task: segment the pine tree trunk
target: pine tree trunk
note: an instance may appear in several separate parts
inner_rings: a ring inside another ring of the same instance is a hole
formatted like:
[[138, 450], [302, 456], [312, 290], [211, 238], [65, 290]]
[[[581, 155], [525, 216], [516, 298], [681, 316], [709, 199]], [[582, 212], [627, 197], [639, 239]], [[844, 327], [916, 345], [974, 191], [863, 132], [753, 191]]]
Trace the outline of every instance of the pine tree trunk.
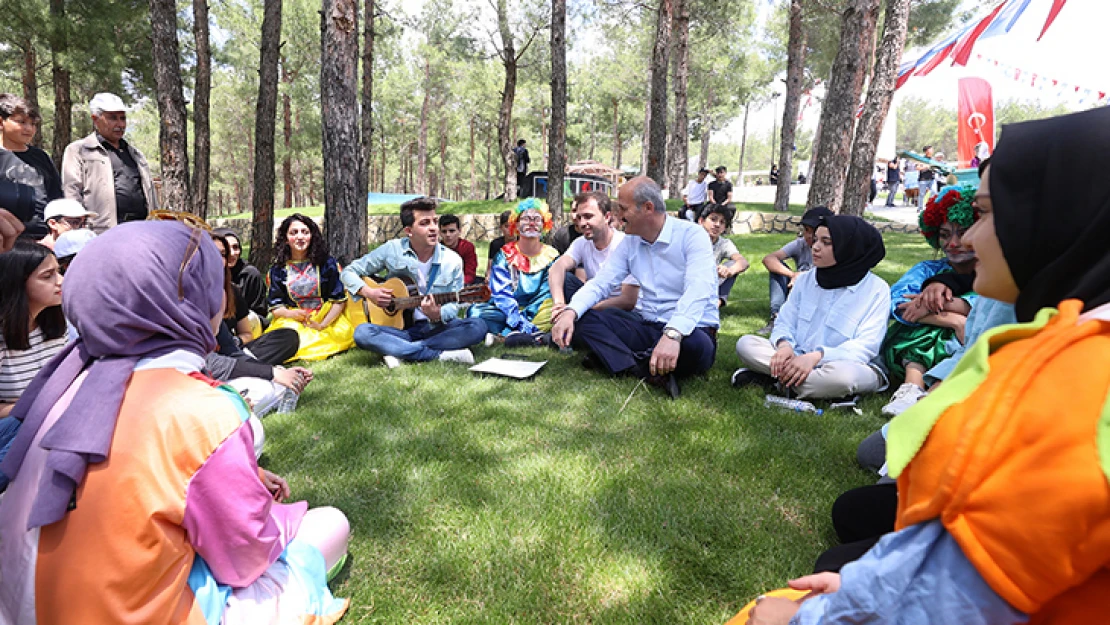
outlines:
[[210, 126], [211, 58], [209, 40], [209, 17], [207, 0], [193, 0], [195, 53], [196, 57], [195, 79], [193, 100], [194, 142], [193, 177], [192, 181], [193, 197], [193, 212], [205, 220], [208, 215], [211, 139]]
[[322, 22], [321, 105], [323, 128], [323, 143], [325, 214], [325, 233], [330, 253], [342, 264], [363, 255], [367, 234], [367, 207], [366, 196], [359, 197], [360, 160], [362, 155], [358, 99], [359, 19], [356, 0], [323, 0]]
[[[292, 152], [291, 148], [292, 130], [292, 115], [291, 96], [286, 90], [282, 94], [283, 148], [282, 176], [283, 182], [283, 208], [291, 208], [294, 204], [294, 191], [295, 183], [292, 168]], [[287, 69], [287, 63], [283, 54], [282, 57], [281, 68], [282, 82], [288, 85], [292, 84], [292, 79]]]
[[688, 0], [674, 0], [673, 31], [674, 77], [674, 119], [667, 153], [669, 186], [673, 197], [680, 193], [688, 173], [688, 159], [689, 131], [687, 97], [687, 87], [689, 71], [689, 30], [690, 16]]
[[361, 130], [362, 152], [360, 162], [360, 173], [357, 194], [365, 205], [368, 201], [368, 196], [372, 179], [373, 119], [372, 111], [373, 103], [373, 83], [375, 28], [375, 0], [364, 0], [362, 66], [361, 109], [363, 113], [361, 120]]
[[842, 212], [861, 216], [869, 194], [869, 178], [875, 162], [877, 147], [893, 96], [899, 63], [907, 36], [910, 0], [888, 0], [886, 9], [882, 40], [879, 47], [874, 72], [868, 90], [863, 113], [856, 131], [843, 199]]
[[252, 241], [261, 244], [257, 248], [252, 244], [251, 255], [252, 263], [259, 267], [267, 266], [271, 263], [274, 220], [275, 186], [275, 140], [278, 90], [282, 0], [264, 0], [260, 43], [259, 88], [256, 106], [255, 133], [255, 151], [253, 175], [252, 222]]
[[163, 207], [170, 210], [185, 211], [193, 208], [190, 188], [187, 131], [187, 115], [180, 69], [181, 65], [177, 38], [176, 3], [172, 0], [150, 0], [150, 19], [152, 27], [153, 59], [156, 97], [161, 121], [159, 138], [161, 161]]
[[[567, 79], [566, 56], [566, 0], [552, 0], [551, 41], [551, 101], [550, 156], [548, 168], [548, 206], [556, 222], [561, 222], [563, 209], [563, 185], [566, 166]], [[591, 112], [591, 159], [592, 159], [596, 132], [593, 126], [593, 117]]]
[[492, 141], [487, 139], [486, 166], [484, 180], [485, 178], [485, 199], [487, 200], [491, 199], [491, 192], [492, 174], [491, 170], [492, 160]]
[[641, 152], [640, 175], [645, 175], [647, 170], [648, 156], [648, 148], [650, 141], [651, 114], [652, 110], [651, 91], [651, 69], [649, 66], [648, 73], [648, 79], [647, 90], [645, 101], [645, 113], [641, 145]]
[[425, 60], [424, 75], [424, 93], [421, 110], [418, 140], [417, 192], [425, 195], [429, 194], [427, 171], [427, 147], [428, 119], [431, 100], [430, 69], [430, 61]]
[[873, 42], [880, 0], [850, 0], [842, 15], [841, 37], [822, 109], [821, 122], [822, 130], [819, 151], [815, 153], [813, 172], [807, 207], [824, 206], [835, 212], [839, 212], [847, 173], [852, 137], [864, 79], [868, 68], [865, 63]]
[[702, 128], [698, 168], [700, 170], [707, 167], [710, 141], [712, 128], [711, 127], [711, 112], [715, 94], [711, 86], [707, 94], [706, 103], [701, 115], [701, 124]]
[[52, 156], [56, 167], [60, 170], [64, 150], [72, 140], [72, 102], [70, 88], [70, 73], [63, 63], [68, 47], [68, 39], [66, 31], [65, 0], [50, 0], [51, 27], [50, 32], [52, 75], [54, 86], [54, 126], [52, 146]]
[[779, 158], [779, 173], [774, 206], [776, 211], [788, 211], [793, 170], [792, 171], [795, 138], [804, 74], [807, 35], [804, 26], [803, 0], [792, 0], [790, 10], [789, 36], [786, 87], [781, 134], [781, 148]]
[[475, 131], [476, 117], [471, 117], [469, 121], [469, 154], [470, 176], [470, 195], [469, 199], [473, 200], [477, 200], [477, 188], [475, 145]]
[[745, 186], [743, 175], [745, 161], [748, 118], [750, 110], [750, 102], [745, 102], [744, 115], [742, 125], [742, 136], [737, 176], [737, 186]]
[[620, 170], [621, 162], [622, 142], [619, 127], [619, 98], [613, 98], [613, 143], [614, 167]]
[[440, 122], [439, 162], [438, 189], [439, 195], [446, 195], [448, 180], [448, 174], [446, 165], [447, 139], [447, 118], [443, 115]]
[[[37, 64], [37, 57], [34, 44], [30, 37], [26, 37], [18, 45], [23, 58], [21, 81], [23, 93], [23, 97], [31, 103], [35, 109], [40, 109], [38, 99]], [[38, 124], [31, 144], [40, 148], [42, 144], [42, 135], [41, 124]]]
[[498, 135], [500, 154], [505, 167], [504, 188], [504, 201], [509, 202], [515, 201], [518, 193], [516, 182], [516, 165], [513, 150], [513, 139], [510, 133], [512, 126], [512, 111], [515, 95], [517, 76], [517, 57], [512, 33], [509, 26], [506, 0], [497, 0], [498, 27], [502, 43], [501, 53], [505, 74], [498, 120]]
[[659, 0], [656, 28], [651, 67], [651, 96], [650, 100], [651, 118], [648, 127], [647, 169], [645, 174], [661, 186], [666, 186], [665, 166], [666, 162], [667, 116], [667, 73], [669, 66], [669, 60], [673, 6], [673, 0]]

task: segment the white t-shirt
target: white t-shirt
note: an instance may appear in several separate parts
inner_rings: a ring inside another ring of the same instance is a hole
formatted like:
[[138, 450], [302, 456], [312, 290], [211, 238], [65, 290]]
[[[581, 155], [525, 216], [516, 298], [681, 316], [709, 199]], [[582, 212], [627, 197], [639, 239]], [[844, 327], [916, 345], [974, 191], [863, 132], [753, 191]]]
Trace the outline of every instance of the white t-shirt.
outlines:
[[[426, 262], [417, 264], [418, 276], [418, 290], [421, 296], [426, 295], [429, 274], [432, 264], [432, 257]], [[428, 320], [428, 317], [418, 308], [413, 309], [413, 317], [414, 321]]]
[[713, 244], [713, 251], [716, 263], [719, 264], [731, 259], [734, 254], [738, 254], [739, 252], [733, 241], [721, 235]]
[[705, 181], [699, 184], [696, 180], [690, 180], [687, 186], [683, 192], [688, 204], [693, 205], [705, 203], [708, 198], [708, 190], [709, 178], [707, 177]]
[[[602, 250], [598, 250], [593, 242], [581, 237], [574, 240], [565, 254], [574, 260], [576, 266], [582, 266], [588, 280], [593, 279], [607, 260], [610, 254], [624, 238], [625, 234], [618, 230], [613, 230], [611, 239], [608, 246]], [[630, 275], [621, 283], [638, 286], [638, 282]], [[620, 286], [608, 295], [614, 297], [620, 294]]]

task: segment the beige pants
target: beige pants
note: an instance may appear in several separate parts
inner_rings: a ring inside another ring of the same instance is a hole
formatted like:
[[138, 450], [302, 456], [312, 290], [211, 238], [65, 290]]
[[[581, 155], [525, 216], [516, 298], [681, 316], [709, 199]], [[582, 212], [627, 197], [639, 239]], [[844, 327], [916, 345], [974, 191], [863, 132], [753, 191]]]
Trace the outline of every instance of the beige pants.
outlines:
[[[885, 379], [869, 366], [850, 361], [839, 360], [819, 364], [795, 390], [799, 398], [838, 398], [858, 394], [871, 393], [881, 390], [885, 385]], [[737, 342], [736, 350], [743, 367], [759, 373], [771, 375], [770, 362], [776, 351], [768, 339], [757, 335], [745, 335]]]

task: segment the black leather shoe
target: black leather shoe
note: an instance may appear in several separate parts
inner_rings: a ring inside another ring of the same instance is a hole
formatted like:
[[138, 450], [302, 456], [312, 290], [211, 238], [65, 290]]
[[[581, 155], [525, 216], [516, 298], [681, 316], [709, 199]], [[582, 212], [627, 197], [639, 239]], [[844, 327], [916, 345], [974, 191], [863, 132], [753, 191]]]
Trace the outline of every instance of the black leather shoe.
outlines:
[[672, 400], [676, 399], [682, 394], [676, 376], [672, 373], [664, 375], [650, 375], [644, 378], [645, 382], [650, 385], [663, 389]]
[[740, 368], [735, 371], [731, 378], [732, 387], [739, 388], [750, 385], [762, 386], [765, 390], [773, 390], [775, 385], [775, 380], [772, 376], [756, 372], [746, 368]]

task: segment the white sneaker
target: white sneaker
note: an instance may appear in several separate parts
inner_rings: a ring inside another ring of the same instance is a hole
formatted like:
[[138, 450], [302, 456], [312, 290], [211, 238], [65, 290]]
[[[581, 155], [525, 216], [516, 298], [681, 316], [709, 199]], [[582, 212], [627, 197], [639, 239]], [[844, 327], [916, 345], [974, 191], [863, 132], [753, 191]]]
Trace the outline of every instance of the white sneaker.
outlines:
[[914, 404], [927, 394], [926, 391], [915, 385], [910, 383], [904, 383], [895, 391], [890, 402], [881, 411], [883, 415], [895, 416], [903, 412]]
[[402, 365], [402, 361], [396, 357], [389, 355], [384, 355], [383, 360], [384, 364], [390, 369], [394, 369]]
[[474, 364], [475, 360], [473, 355], [469, 349], [460, 349], [456, 350], [446, 350], [441, 352], [438, 358], [438, 360], [445, 362], [455, 362], [465, 364]]
[[492, 333], [486, 333], [484, 340], [484, 344], [487, 348], [493, 346], [496, 340], [496, 336]]

